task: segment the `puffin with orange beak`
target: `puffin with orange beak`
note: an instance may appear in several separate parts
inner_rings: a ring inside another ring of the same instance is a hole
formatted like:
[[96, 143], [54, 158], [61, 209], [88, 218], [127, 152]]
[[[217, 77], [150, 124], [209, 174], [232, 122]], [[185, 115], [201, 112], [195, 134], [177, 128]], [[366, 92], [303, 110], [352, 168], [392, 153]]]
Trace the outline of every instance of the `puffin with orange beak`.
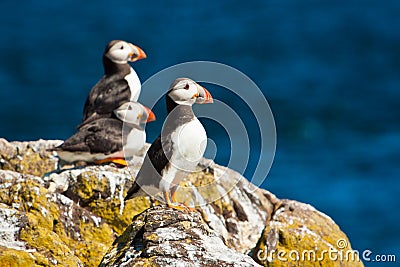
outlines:
[[86, 123], [79, 128], [77, 132], [60, 145], [52, 150], [56, 151], [61, 161], [69, 163], [82, 162], [100, 164], [113, 162], [120, 166], [127, 166], [126, 158], [139, 154], [145, 146], [146, 136], [144, 128], [144, 124], [155, 120], [155, 115], [150, 109], [137, 102], [127, 102], [122, 105], [113, 112], [115, 114], [110, 118], [99, 118]]
[[[187, 78], [178, 78], [171, 84], [166, 96], [166, 103], [168, 115], [165, 122], [161, 133], [158, 138], [154, 141], [148, 150], [142, 166], [138, 173], [134, 184], [128, 191], [125, 200], [138, 196], [142, 196], [147, 194], [159, 200], [166, 202], [168, 206], [182, 210], [182, 204], [177, 203], [175, 196], [176, 190], [182, 180], [190, 173], [194, 170], [203, 156], [207, 143], [207, 136], [204, 128], [193, 112], [192, 105], [196, 103], [198, 104], [213, 103], [212, 95], [203, 87], [192, 80]], [[161, 192], [163, 198], [159, 198]]]
[[113, 111], [125, 103], [131, 101], [137, 102], [141, 91], [141, 83], [137, 74], [128, 62], [132, 62], [146, 58], [145, 52], [137, 46], [121, 40], [113, 40], [107, 44], [103, 56], [104, 75], [96, 85], [91, 90], [85, 103], [82, 122], [78, 128], [83, 126], [85, 124], [100, 118], [108, 118], [112, 116]]

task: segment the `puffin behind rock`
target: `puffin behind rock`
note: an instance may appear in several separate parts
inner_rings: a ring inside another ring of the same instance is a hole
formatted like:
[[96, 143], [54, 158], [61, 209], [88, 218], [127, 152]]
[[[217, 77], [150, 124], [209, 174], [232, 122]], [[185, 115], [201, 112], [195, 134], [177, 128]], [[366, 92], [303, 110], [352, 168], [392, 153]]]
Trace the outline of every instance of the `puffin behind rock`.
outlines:
[[104, 75], [101, 79], [91, 90], [85, 103], [82, 122], [78, 128], [87, 123], [99, 118], [107, 118], [112, 116], [113, 111], [123, 104], [129, 101], [137, 102], [141, 89], [141, 83], [135, 71], [127, 62], [132, 62], [146, 58], [146, 55], [142, 49], [130, 43], [120, 40], [113, 40], [107, 44], [103, 56]]
[[[62, 161], [70, 163], [81, 161], [92, 163], [100, 164], [108, 162], [113, 162], [123, 166], [127, 166], [124, 155], [124, 144], [128, 143], [130, 147], [125, 147], [125, 151], [130, 157], [139, 152], [145, 146], [146, 135], [143, 127], [144, 123], [155, 120], [155, 115], [151, 110], [137, 102], [127, 102], [114, 111], [116, 117], [96, 119], [81, 126], [76, 133], [69, 138], [62, 144], [54, 149]], [[127, 138], [124, 143], [123, 136]]]
[[176, 203], [175, 194], [179, 182], [194, 170], [203, 156], [206, 146], [207, 140], [207, 136], [204, 128], [193, 112], [192, 107], [193, 103], [213, 103], [212, 95], [203, 87], [188, 78], [177, 78], [171, 85], [166, 97], [166, 101], [168, 116], [164, 124], [161, 134], [152, 144], [148, 150], [142, 166], [138, 173], [134, 184], [128, 191], [125, 200], [138, 196], [142, 196], [148, 194], [156, 198], [161, 192], [165, 200], [170, 207], [181, 209], [179, 204]]

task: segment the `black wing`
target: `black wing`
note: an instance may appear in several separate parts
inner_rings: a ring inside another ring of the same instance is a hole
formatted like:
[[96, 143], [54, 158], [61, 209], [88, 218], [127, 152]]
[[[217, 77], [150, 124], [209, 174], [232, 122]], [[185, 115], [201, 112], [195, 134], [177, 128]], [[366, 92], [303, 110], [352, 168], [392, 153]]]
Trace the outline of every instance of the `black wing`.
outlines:
[[152, 164], [160, 175], [162, 174], [162, 171], [169, 162], [170, 159], [172, 155], [172, 139], [168, 136], [164, 138], [161, 138], [161, 134], [153, 143], [150, 147], [147, 153], [150, 160]]
[[128, 83], [125, 79], [117, 79], [103, 78], [99, 83], [95, 85], [89, 94], [86, 101], [83, 114], [82, 125], [98, 118], [111, 117], [114, 110], [124, 103], [130, 100], [131, 92]]
[[69, 138], [62, 144], [55, 150], [61, 150], [73, 152], [82, 152], [99, 153], [110, 154], [122, 150], [122, 122], [116, 119], [100, 119], [87, 124], [86, 124], [78, 130], [79, 131]]
[[162, 172], [164, 168], [166, 168], [172, 155], [172, 140], [169, 135], [162, 139], [160, 135], [152, 144], [148, 150], [141, 168], [136, 178], [134, 185], [129, 189], [127, 194], [124, 200], [127, 200], [131, 198], [140, 190], [141, 186], [151, 186], [159, 188], [159, 184], [162, 178]]

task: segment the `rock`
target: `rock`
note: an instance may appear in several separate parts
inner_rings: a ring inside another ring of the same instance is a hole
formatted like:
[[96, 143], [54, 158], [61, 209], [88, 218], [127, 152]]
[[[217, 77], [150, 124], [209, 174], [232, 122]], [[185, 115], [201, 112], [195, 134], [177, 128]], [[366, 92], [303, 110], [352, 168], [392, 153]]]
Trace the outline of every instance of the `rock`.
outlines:
[[[68, 219], [71, 217], [85, 216], [85, 211], [76, 206], [70, 201], [64, 200], [62, 195], [54, 194], [48, 194], [43, 182], [40, 178], [29, 175], [23, 175], [15, 172], [0, 170], [0, 202], [2, 203], [0, 207], [0, 219], [3, 223], [0, 229], [0, 235], [3, 239], [0, 243], [2, 252], [0, 255], [0, 262], [6, 266], [15, 266], [13, 262], [20, 262], [22, 266], [30, 266], [43, 265], [47, 266], [59, 264], [63, 266], [83, 266], [82, 262], [75, 254], [72, 250], [79, 242], [72, 244], [70, 237], [77, 234], [76, 228], [84, 225], [77, 225]], [[89, 218], [86, 228], [94, 227], [94, 223]]]
[[141, 212], [150, 207], [150, 202], [148, 198], [136, 198], [124, 204], [124, 196], [132, 184], [134, 179], [131, 175], [128, 168], [118, 168], [107, 165], [101, 166], [87, 166], [83, 168], [69, 169], [65, 170], [60, 173], [53, 173], [46, 175], [43, 179], [51, 191], [60, 192], [84, 208], [105, 221], [117, 234], [121, 234], [130, 223], [133, 216]]
[[[116, 188], [118, 181], [112, 179], [126, 178], [128, 174], [125, 170], [114, 168], [110, 166], [89, 166], [84, 168], [65, 171], [60, 174], [53, 173], [43, 179], [35, 176], [9, 171], [0, 170], [0, 223], [6, 227], [0, 227], [0, 263], [14, 262], [17, 256], [22, 266], [97, 266], [105, 252], [119, 234], [129, 225], [132, 217], [149, 206], [148, 200], [144, 198], [129, 202], [121, 215], [120, 194]], [[54, 186], [55, 190], [49, 190], [49, 177], [53, 177], [57, 182], [66, 181], [65, 191]]]
[[199, 205], [207, 218], [209, 226], [223, 236], [228, 246], [242, 253], [247, 253], [254, 247], [257, 242], [264, 227], [264, 223], [259, 223], [267, 221], [274, 208], [274, 202], [279, 200], [274, 195], [264, 190], [259, 189], [246, 180], [243, 176], [234, 171], [219, 165], [213, 163], [211, 166], [213, 173], [198, 172], [191, 175], [186, 183], [191, 192], [190, 197], [185, 194], [184, 187], [177, 190], [177, 199], [189, 205], [194, 204]]
[[[215, 244], [214, 248], [219, 251], [203, 250], [203, 262], [197, 261], [198, 266], [212, 266], [210, 262], [224, 261], [229, 266], [229, 261], [220, 254], [212, 254], [220, 251], [245, 265], [235, 266], [258, 266], [246, 254], [251, 252], [254, 259], [265, 266], [281, 266], [257, 259], [256, 254], [267, 246], [286, 249], [307, 248], [313, 241], [316, 248], [325, 248], [326, 244], [334, 245], [334, 240], [345, 236], [330, 218], [318, 212], [310, 206], [300, 203], [280, 200], [267, 191], [257, 188], [236, 172], [207, 160], [203, 161], [202, 165], [208, 166], [204, 171], [200, 169], [187, 178], [177, 192], [177, 199], [189, 205], [197, 205], [206, 221], [206, 225], [197, 213], [183, 214], [173, 210], [154, 207], [144, 213], [141, 212], [157, 204], [148, 197], [137, 197], [124, 203], [123, 199], [141, 165], [142, 158], [135, 158], [130, 168], [118, 168], [112, 165], [74, 167], [59, 171], [55, 171], [58, 161], [57, 157], [45, 149], [58, 145], [62, 141], [10, 142], [0, 139], [0, 203], [0, 263], [4, 262], [12, 266], [97, 266], [110, 247], [102, 265], [118, 262], [123, 259], [112, 257], [122, 254], [151, 263], [152, 259], [163, 266], [172, 266], [165, 263], [167, 259], [174, 261], [180, 260], [173, 251], [167, 253], [163, 248], [165, 237], [143, 236], [152, 242], [137, 248], [137, 253], [127, 246], [115, 247], [118, 242], [122, 244], [133, 233], [140, 235], [139, 227], [149, 232], [153, 227], [157, 231], [168, 229], [180, 229], [186, 243], [179, 245], [178, 239], [171, 240], [184, 256], [181, 266], [191, 266], [193, 245], [205, 246]], [[156, 216], [160, 212], [177, 219], [168, 227], [153, 225], [146, 216]], [[302, 239], [303, 228], [308, 229], [315, 234]], [[320, 266], [335, 266], [323, 261]], [[189, 228], [198, 229], [194, 232], [186, 233]], [[292, 233], [300, 236], [291, 240]], [[150, 252], [155, 254], [151, 257], [145, 256]], [[120, 235], [116, 242], [112, 242]]]
[[339, 228], [330, 217], [316, 210], [310, 205], [289, 200], [281, 200], [276, 206], [272, 219], [268, 223], [256, 247], [253, 252], [253, 257], [256, 261], [264, 266], [323, 266], [352, 267], [363, 266], [358, 256], [351, 248], [349, 241], [346, 236]]
[[62, 140], [49, 140], [51, 141], [42, 140], [27, 142], [10, 142], [0, 137], [0, 169], [6, 170], [10, 170], [25, 174], [29, 174], [37, 176], [42, 176], [46, 173], [55, 169], [58, 161], [57, 157], [51, 152], [47, 151], [47, 149], [54, 147], [62, 143]]
[[223, 238], [214, 231], [210, 229], [202, 219], [200, 213], [179, 211], [166, 207], [158, 206], [147, 210], [134, 218], [132, 223], [119, 238], [118, 237], [103, 259], [99, 266], [103, 267], [132, 266], [233, 266], [239, 267], [254, 266], [260, 266], [250, 257], [227, 247], [223, 242]]

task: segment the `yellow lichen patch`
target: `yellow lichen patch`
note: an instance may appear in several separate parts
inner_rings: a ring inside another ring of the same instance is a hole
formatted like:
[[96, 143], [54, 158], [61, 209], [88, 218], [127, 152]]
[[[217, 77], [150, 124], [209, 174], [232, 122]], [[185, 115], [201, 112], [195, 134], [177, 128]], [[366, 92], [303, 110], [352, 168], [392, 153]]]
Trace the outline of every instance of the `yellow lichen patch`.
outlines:
[[143, 197], [138, 197], [128, 201], [125, 204], [122, 195], [127, 192], [121, 193], [121, 190], [128, 190], [124, 186], [125, 181], [120, 179], [120, 177], [117, 171], [114, 174], [112, 169], [108, 169], [105, 173], [101, 175], [92, 171], [85, 171], [79, 174], [76, 181], [68, 190], [68, 195], [73, 199], [79, 199], [81, 207], [84, 207], [98, 217], [102, 218], [103, 222], [107, 223], [116, 234], [121, 234], [126, 227], [131, 223], [132, 217], [150, 207], [150, 203], [148, 199]]
[[57, 234], [45, 228], [36, 225], [32, 225], [31, 217], [29, 219], [28, 226], [22, 229], [20, 235], [20, 239], [26, 242], [28, 247], [33, 247], [37, 250], [42, 254], [48, 255], [53, 261], [58, 263], [63, 266], [77, 266], [77, 262], [80, 260], [75, 256], [67, 245], [61, 240]]
[[123, 216], [127, 217], [128, 221], [129, 219], [129, 225], [131, 222], [133, 217], [141, 213], [145, 210], [149, 208], [151, 204], [148, 198], [146, 197], [136, 197], [131, 200], [125, 202], [125, 208], [124, 206]]
[[145, 238], [147, 239], [147, 240], [155, 242], [155, 240], [156, 242], [158, 238], [157, 234], [153, 233]]
[[115, 236], [111, 228], [106, 224], [100, 224], [97, 226], [89, 217], [86, 222], [77, 220], [73, 222], [78, 230], [77, 236], [71, 236], [65, 228], [58, 217], [58, 213], [54, 215], [54, 219], [51, 224], [40, 224], [44, 221], [43, 214], [31, 210], [27, 215], [28, 221], [27, 226], [22, 229], [20, 235], [20, 239], [26, 242], [28, 246], [33, 247], [43, 254], [48, 255], [56, 261], [62, 266], [77, 266], [78, 258], [86, 266], [97, 266], [102, 256], [107, 250], [114, 240]]
[[198, 187], [210, 185], [214, 185], [216, 181], [214, 175], [210, 173], [206, 173], [201, 171], [199, 172], [194, 172], [188, 175], [188, 180], [191, 181], [194, 186]]
[[30, 142], [9, 142], [1, 137], [0, 140], [0, 169], [15, 171], [24, 174], [29, 174], [42, 177], [46, 173], [53, 171], [56, 167], [57, 160], [51, 151], [46, 151], [49, 147], [54, 147], [60, 143], [60, 141], [47, 141], [41, 140]]
[[[214, 202], [219, 200], [222, 196], [218, 189], [216, 181], [213, 174], [202, 172], [196, 172], [188, 175], [187, 179], [181, 182], [176, 192], [176, 198], [177, 202], [181, 203], [185, 203], [187, 205], [191, 205], [193, 204], [197, 206], [206, 203]], [[200, 195], [202, 199], [200, 203], [198, 198], [196, 199], [196, 194]]]
[[29, 150], [27, 151], [31, 153], [26, 153], [21, 156], [17, 158], [12, 159], [9, 161], [12, 166], [14, 166], [13, 170], [20, 173], [29, 174], [36, 176], [43, 176], [45, 173], [53, 171], [55, 168], [55, 161], [47, 157], [41, 157], [39, 154]]
[[55, 168], [55, 159], [49, 158], [52, 156], [43, 156], [37, 153], [34, 153], [31, 149], [27, 149], [27, 153], [20, 155], [14, 158], [8, 159], [2, 169], [6, 170], [10, 170], [25, 174], [29, 174], [37, 176], [43, 176], [45, 173], [53, 171]]
[[98, 226], [91, 222], [92, 223], [86, 223], [80, 222], [79, 226], [81, 235], [84, 239], [88, 241], [95, 242], [107, 245], [111, 244], [115, 237], [115, 235], [111, 228], [108, 224], [103, 223]]
[[199, 172], [192, 181], [193, 184], [196, 188], [200, 194], [207, 203], [213, 202], [218, 200], [223, 196], [219, 190], [218, 189], [218, 184], [213, 174], [207, 173]]
[[[265, 229], [253, 253], [253, 258], [264, 266], [274, 267], [293, 266], [311, 267], [316, 265], [320, 266], [345, 267], [350, 266], [355, 267], [364, 265], [357, 259], [347, 259], [345, 254], [353, 256], [351, 249], [350, 244], [346, 236], [330, 218], [307, 205], [291, 201], [287, 207], [279, 208], [272, 220]], [[342, 248], [341, 244], [346, 244]]]
[[[138, 214], [150, 207], [150, 203], [148, 199], [144, 197], [137, 197], [128, 201], [122, 207], [119, 199], [108, 199], [106, 200], [102, 199], [96, 200], [90, 203], [89, 206], [92, 212], [96, 215], [100, 217], [111, 226], [111, 227], [117, 234], [121, 234], [125, 229], [131, 222], [133, 217]], [[123, 207], [122, 214], [119, 213]]]
[[82, 200], [88, 200], [92, 198], [96, 192], [106, 192], [106, 191], [109, 187], [109, 182], [107, 178], [105, 177], [99, 177], [97, 176], [93, 173], [89, 171], [90, 172], [84, 172], [77, 176], [78, 179], [77, 182], [73, 187], [73, 192]]
[[78, 242], [75, 240], [70, 238], [69, 246], [76, 256], [80, 258], [82, 262], [86, 266], [98, 266], [99, 263], [102, 257], [114, 240], [115, 236], [110, 226], [104, 223], [97, 225], [90, 220], [86, 222], [81, 221], [77, 222], [81, 240]]
[[[104, 222], [104, 220], [95, 216], [91, 213], [73, 203], [73, 201], [63, 196], [56, 193], [51, 193], [44, 187], [39, 178], [30, 176], [25, 179], [20, 181], [10, 180], [10, 185], [1, 189], [0, 194], [0, 199], [10, 207], [15, 206], [19, 211], [23, 212], [25, 220], [19, 233], [18, 239], [25, 242], [28, 249], [38, 251], [28, 254], [29, 258], [21, 252], [20, 261], [32, 258], [31, 262], [21, 262], [21, 266], [78, 266], [83, 264], [85, 266], [98, 266], [102, 257], [112, 243], [116, 236], [111, 226]], [[118, 217], [119, 209], [114, 213], [114, 217]]]
[[[11, 249], [7, 249], [0, 247], [0, 267], [13, 267], [28, 266], [26, 267], [34, 266], [38, 266], [37, 262], [30, 252], [23, 251]], [[39, 262], [45, 266], [49, 266], [47, 262]]]
[[103, 256], [107, 251], [108, 250], [108, 246], [106, 246], [100, 243], [98, 243], [87, 241], [89, 242], [80, 242], [78, 246], [73, 248], [74, 252], [75, 255], [80, 259], [84, 266], [91, 267], [93, 267], [98, 266]]

